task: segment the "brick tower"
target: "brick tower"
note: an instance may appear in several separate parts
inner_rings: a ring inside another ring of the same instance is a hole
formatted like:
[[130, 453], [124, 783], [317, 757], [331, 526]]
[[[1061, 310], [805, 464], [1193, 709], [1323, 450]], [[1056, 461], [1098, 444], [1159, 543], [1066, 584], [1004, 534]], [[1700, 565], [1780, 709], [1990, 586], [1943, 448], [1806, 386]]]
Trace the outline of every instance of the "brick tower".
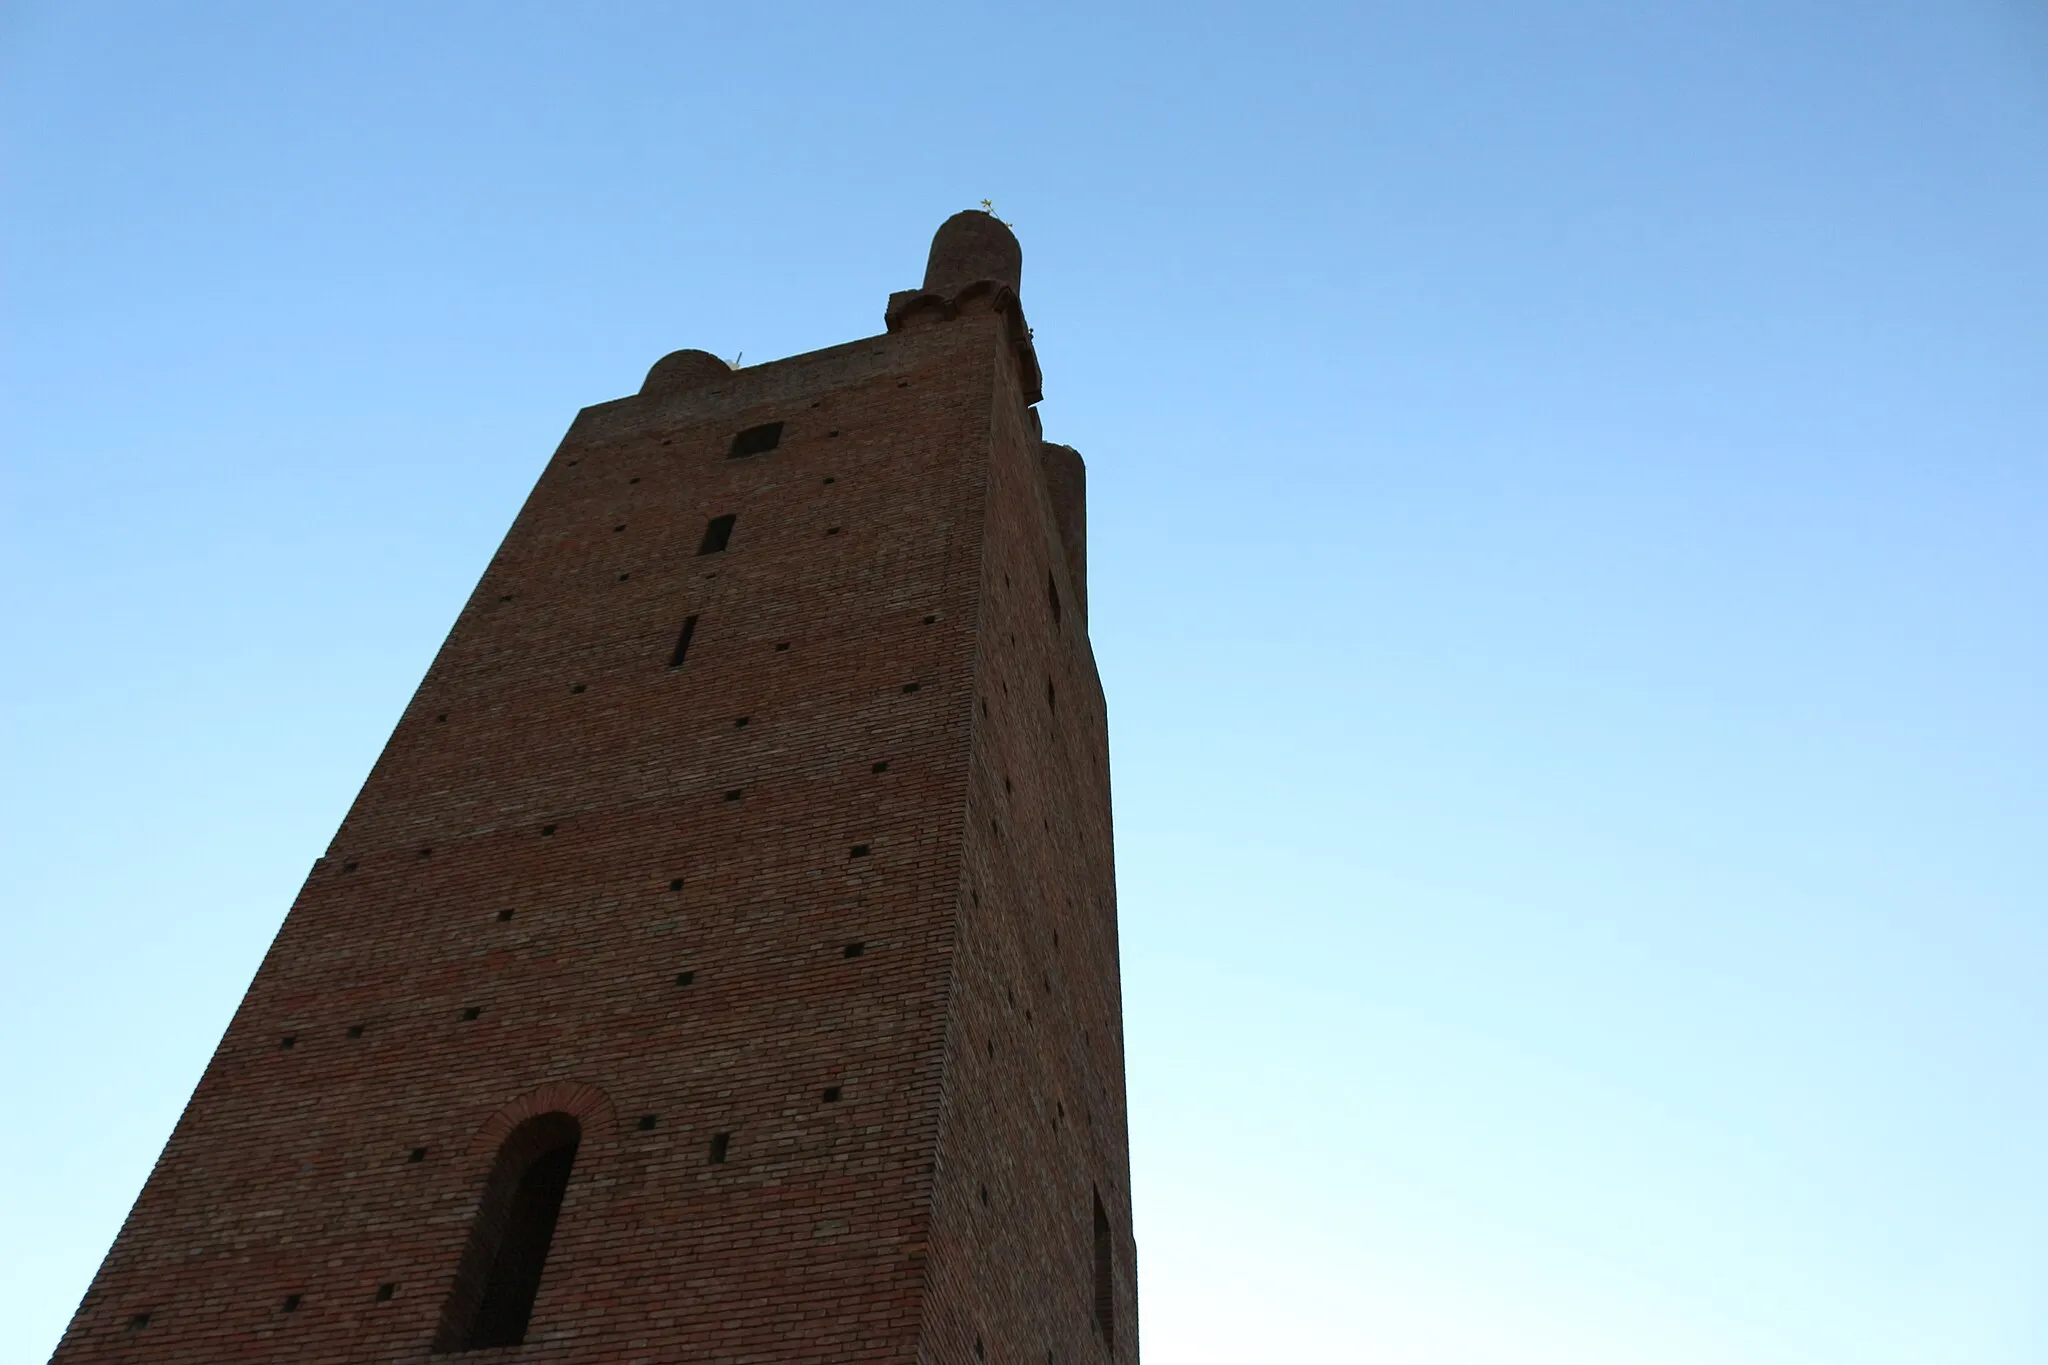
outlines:
[[1086, 633], [1084, 473], [1078, 454], [1040, 439], [1038, 366], [1018, 299], [1021, 251], [998, 220], [969, 211], [940, 227], [922, 287], [890, 297], [884, 335], [744, 370], [697, 350], [665, 356], [637, 394], [581, 411], [470, 598], [328, 851], [315, 865], [53, 1359], [58, 1362], [413, 1362], [441, 1358], [561, 1362], [892, 1362], [1125, 1365], [1138, 1359], [1104, 699]]

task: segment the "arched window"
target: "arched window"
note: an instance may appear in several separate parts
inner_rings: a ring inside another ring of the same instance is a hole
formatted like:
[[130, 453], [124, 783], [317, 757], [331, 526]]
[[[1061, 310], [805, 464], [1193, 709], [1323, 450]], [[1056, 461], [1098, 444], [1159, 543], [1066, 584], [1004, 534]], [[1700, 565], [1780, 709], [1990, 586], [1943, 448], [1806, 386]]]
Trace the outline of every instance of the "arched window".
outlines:
[[526, 1119], [505, 1138], [487, 1182], [435, 1342], [436, 1352], [455, 1352], [523, 1344], [582, 1131], [580, 1123], [568, 1113], [553, 1112]]

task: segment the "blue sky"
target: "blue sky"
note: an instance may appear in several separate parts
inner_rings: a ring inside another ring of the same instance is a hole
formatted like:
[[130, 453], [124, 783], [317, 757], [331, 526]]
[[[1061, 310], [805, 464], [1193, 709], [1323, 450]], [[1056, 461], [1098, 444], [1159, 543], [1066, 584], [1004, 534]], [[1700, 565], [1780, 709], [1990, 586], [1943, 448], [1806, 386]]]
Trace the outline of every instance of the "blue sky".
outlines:
[[1045, 428], [1091, 461], [1091, 626], [1111, 705], [1143, 1341], [1152, 1361], [1369, 1360], [1382, 1365], [2037, 1365], [2048, 1358], [2048, 642], [2048, 9], [2028, 0], [1211, 6], [106, 5], [0, 9], [0, 564], [11, 586], [0, 712], [0, 1079], [14, 1103], [0, 1134], [0, 1362], [46, 1358], [288, 906], [532, 480], [578, 407], [633, 391], [655, 357], [686, 345], [758, 362], [877, 332], [887, 292], [915, 284], [936, 223], [986, 197], [1017, 227], [1046, 385]]

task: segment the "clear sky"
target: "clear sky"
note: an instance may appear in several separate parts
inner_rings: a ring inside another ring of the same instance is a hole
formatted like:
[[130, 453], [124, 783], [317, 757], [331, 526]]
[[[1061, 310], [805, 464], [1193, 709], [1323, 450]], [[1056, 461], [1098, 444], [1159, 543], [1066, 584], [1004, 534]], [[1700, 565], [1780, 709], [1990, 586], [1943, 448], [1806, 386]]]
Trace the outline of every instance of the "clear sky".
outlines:
[[1091, 627], [1111, 706], [1143, 1343], [1153, 1363], [1275, 1360], [1447, 1365], [2043, 1365], [2048, 1333], [2048, 9], [2036, 0], [1407, 0], [1327, 5], [15, 4], [0, 9], [5, 637], [0, 802], [0, 1362], [43, 1361], [112, 1238], [267, 944], [524, 495], [578, 407], [632, 392], [654, 358], [686, 345], [758, 362], [878, 332], [887, 293], [917, 283], [932, 228], [986, 196], [1017, 228], [1046, 383], [1045, 430], [1090, 460]]

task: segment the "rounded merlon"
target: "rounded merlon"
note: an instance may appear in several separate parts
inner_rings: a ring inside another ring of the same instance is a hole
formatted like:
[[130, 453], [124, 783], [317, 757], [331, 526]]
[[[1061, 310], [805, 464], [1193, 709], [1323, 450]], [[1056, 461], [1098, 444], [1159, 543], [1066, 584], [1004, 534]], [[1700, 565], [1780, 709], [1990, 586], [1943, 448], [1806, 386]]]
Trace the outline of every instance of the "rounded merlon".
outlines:
[[1009, 229], [991, 214], [980, 210], [966, 210], [952, 216], [938, 229], [931, 246], [923, 287], [925, 292], [951, 295], [966, 285], [992, 280], [1008, 286], [1013, 293], [1019, 290], [1021, 275], [1021, 247]]
[[642, 396], [685, 391], [731, 376], [731, 367], [719, 357], [698, 349], [682, 349], [664, 356], [651, 367], [640, 390]]

